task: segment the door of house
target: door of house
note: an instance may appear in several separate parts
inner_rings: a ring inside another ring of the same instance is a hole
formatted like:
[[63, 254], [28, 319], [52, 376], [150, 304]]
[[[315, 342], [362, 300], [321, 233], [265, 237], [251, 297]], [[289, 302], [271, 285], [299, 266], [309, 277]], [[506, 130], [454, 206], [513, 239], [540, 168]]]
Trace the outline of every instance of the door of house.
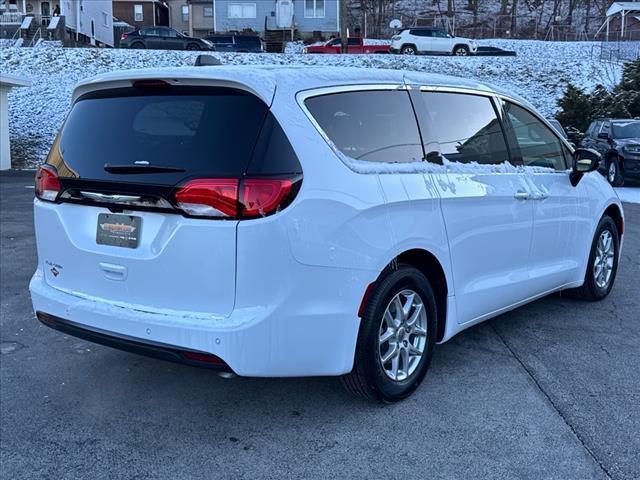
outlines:
[[276, 0], [276, 24], [278, 28], [289, 28], [292, 26], [294, 13], [293, 0]]
[[48, 25], [51, 13], [50, 7], [50, 3], [48, 2], [42, 2], [41, 5], [41, 24], [44, 25]]

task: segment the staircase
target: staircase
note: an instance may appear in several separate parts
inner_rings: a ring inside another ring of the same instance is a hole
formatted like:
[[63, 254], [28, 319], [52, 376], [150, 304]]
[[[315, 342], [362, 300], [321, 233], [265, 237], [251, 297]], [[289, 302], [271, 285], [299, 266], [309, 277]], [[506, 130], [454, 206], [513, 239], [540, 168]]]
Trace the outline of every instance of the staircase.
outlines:
[[38, 41], [42, 38], [42, 28], [40, 25], [33, 21], [30, 25], [28, 29], [22, 31], [23, 45], [28, 47], [32, 47], [36, 45]]
[[284, 53], [284, 49], [286, 42], [298, 40], [301, 38], [297, 29], [293, 28], [287, 29], [276, 29], [272, 30], [268, 29], [267, 17], [265, 17], [264, 39], [266, 51], [272, 53]]

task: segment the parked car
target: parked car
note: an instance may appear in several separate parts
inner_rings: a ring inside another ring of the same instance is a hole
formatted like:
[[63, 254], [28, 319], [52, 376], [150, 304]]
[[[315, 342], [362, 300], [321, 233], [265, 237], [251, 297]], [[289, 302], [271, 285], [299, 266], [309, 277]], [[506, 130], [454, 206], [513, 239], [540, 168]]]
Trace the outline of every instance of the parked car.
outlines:
[[231, 34], [229, 35], [218, 35], [206, 37], [206, 40], [210, 41], [215, 47], [216, 51], [223, 52], [254, 53], [264, 53], [264, 46], [261, 38], [255, 35], [241, 35]]
[[[383, 54], [388, 54], [390, 50], [389, 45], [383, 45], [365, 44], [364, 39], [359, 37], [349, 37], [347, 44], [347, 53], [352, 54], [370, 54], [374, 53]], [[342, 53], [342, 40], [339, 38], [334, 38], [321, 45], [312, 45], [305, 47], [303, 51], [304, 53], [327, 54], [338, 54]]]
[[120, 44], [121, 48], [148, 49], [179, 50], [216, 50], [212, 43], [205, 39], [189, 37], [169, 27], [159, 26], [161, 27], [147, 27], [122, 34]]
[[620, 119], [608, 119], [604, 118], [592, 122], [581, 143], [582, 147], [595, 149], [602, 155], [603, 159], [601, 170], [606, 176], [609, 182], [615, 186], [622, 186], [627, 178], [640, 179], [640, 120]]
[[297, 67], [218, 66], [113, 72], [81, 83], [74, 91], [71, 111], [36, 179], [35, 222], [39, 264], [29, 286], [37, 318], [45, 325], [80, 338], [139, 353], [244, 376], [341, 376], [347, 390], [362, 397], [393, 403], [410, 395], [425, 377], [436, 344], [447, 341], [462, 330], [555, 291], [572, 289], [573, 294], [592, 301], [607, 297], [614, 284], [624, 229], [622, 204], [613, 190], [596, 170], [600, 156], [591, 150], [573, 150], [524, 99], [459, 78], [397, 70]]
[[476, 53], [478, 46], [476, 41], [461, 37], [456, 37], [439, 28], [426, 27], [407, 28], [392, 37], [391, 49], [391, 53], [398, 53], [410, 55], [422, 54], [466, 56], [471, 55]]
[[571, 140], [566, 131], [557, 119], [548, 119], [549, 124], [570, 144], [572, 148], [575, 148], [575, 143]]

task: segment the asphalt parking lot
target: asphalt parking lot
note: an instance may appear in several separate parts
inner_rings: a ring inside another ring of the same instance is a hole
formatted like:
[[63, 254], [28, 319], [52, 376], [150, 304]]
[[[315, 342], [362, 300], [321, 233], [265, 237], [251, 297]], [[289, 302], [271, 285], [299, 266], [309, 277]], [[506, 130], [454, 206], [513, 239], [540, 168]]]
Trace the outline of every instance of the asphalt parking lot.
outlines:
[[477, 478], [638, 479], [640, 470], [640, 205], [626, 204], [626, 239], [616, 286], [608, 299], [596, 304], [579, 302], [554, 295], [468, 330], [437, 349], [427, 380], [412, 398], [395, 406], [370, 405], [348, 397], [336, 379], [221, 379], [210, 371], [162, 362], [83, 342], [41, 326], [33, 316], [27, 286], [36, 264], [32, 217], [32, 174], [12, 173], [0, 175], [0, 342], [0, 406], [1, 478], [248, 478]]

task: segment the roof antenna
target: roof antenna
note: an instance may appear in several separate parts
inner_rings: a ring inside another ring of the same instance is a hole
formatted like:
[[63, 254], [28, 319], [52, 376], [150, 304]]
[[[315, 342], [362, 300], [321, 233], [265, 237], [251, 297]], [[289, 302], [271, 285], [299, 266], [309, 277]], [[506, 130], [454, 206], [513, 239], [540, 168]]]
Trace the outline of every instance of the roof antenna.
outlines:
[[210, 55], [202, 54], [201, 54], [196, 58], [195, 65], [196, 66], [213, 66], [222, 65], [222, 62], [217, 58]]

